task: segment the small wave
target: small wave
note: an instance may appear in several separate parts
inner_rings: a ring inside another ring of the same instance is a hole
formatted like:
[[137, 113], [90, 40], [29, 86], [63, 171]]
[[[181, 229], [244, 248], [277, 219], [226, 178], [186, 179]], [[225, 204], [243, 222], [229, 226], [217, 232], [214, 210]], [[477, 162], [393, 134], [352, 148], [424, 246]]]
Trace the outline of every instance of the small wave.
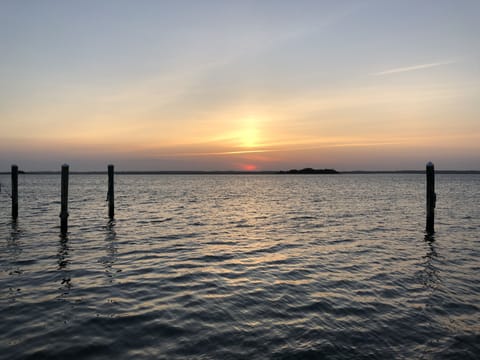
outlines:
[[156, 223], [162, 223], [167, 222], [173, 220], [173, 218], [171, 217], [163, 219], [155, 219], [150, 221], [150, 222], [155, 224]]

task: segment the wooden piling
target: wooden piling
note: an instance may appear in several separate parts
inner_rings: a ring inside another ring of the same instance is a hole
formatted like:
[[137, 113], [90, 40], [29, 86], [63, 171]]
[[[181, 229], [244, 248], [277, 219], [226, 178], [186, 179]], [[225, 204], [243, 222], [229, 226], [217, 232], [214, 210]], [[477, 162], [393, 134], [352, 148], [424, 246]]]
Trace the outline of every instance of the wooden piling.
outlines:
[[11, 168], [11, 183], [12, 187], [11, 191], [12, 205], [12, 217], [15, 221], [18, 217], [18, 166], [16, 165], [12, 165]]
[[435, 175], [434, 166], [432, 162], [428, 162], [426, 166], [426, 231], [429, 235], [434, 233], [435, 208], [436, 204], [435, 181]]
[[114, 216], [114, 165], [108, 165], [108, 190], [107, 194], [108, 204], [108, 212], [110, 220], [113, 220]]
[[61, 210], [60, 214], [61, 224], [61, 231], [62, 235], [66, 234], [68, 230], [68, 215], [69, 217], [68, 208], [68, 193], [69, 171], [69, 165], [63, 164], [61, 172]]

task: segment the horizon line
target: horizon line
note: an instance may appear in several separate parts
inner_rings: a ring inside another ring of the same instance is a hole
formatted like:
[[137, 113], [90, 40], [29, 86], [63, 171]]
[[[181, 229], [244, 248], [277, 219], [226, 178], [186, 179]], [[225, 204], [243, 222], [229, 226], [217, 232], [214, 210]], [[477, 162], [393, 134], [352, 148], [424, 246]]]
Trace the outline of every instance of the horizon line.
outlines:
[[[289, 169], [287, 170], [256, 170], [252, 171], [242, 170], [115, 170], [115, 174], [126, 175], [167, 175], [212, 174], [253, 174], [251, 175], [262, 174], [309, 175], [324, 175], [320, 173], [289, 173], [290, 170], [299, 170], [297, 169]], [[413, 174], [418, 173], [424, 173], [426, 169], [407, 169], [385, 170], [372, 169], [364, 170], [347, 170], [325, 169], [313, 169], [318, 171], [327, 170], [334, 170], [339, 174], [373, 174], [390, 173], [394, 174], [409, 173]], [[62, 170], [25, 170], [19, 169], [19, 175], [49, 175], [60, 174]], [[480, 174], [480, 170], [470, 169], [455, 170], [449, 169], [435, 169], [436, 173]], [[108, 170], [77, 170], [68, 172], [71, 174], [86, 175], [99, 175], [108, 174]], [[0, 175], [9, 175], [12, 171], [0, 171]]]

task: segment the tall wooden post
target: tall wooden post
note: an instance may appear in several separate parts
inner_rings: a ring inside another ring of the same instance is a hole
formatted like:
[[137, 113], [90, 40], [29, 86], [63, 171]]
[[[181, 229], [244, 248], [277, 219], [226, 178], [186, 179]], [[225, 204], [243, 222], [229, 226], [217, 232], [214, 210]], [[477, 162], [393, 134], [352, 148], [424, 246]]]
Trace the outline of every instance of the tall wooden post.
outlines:
[[426, 231], [429, 235], [434, 233], [434, 222], [436, 201], [435, 184], [435, 175], [434, 166], [432, 162], [428, 162], [426, 166]]
[[61, 178], [61, 210], [60, 214], [61, 224], [61, 230], [62, 236], [66, 234], [68, 230], [68, 193], [69, 171], [69, 165], [66, 164], [62, 165]]
[[108, 165], [108, 190], [107, 194], [108, 206], [108, 211], [109, 217], [112, 221], [114, 217], [114, 165]]
[[15, 221], [18, 217], [18, 166], [16, 165], [12, 165], [11, 168], [11, 177], [12, 193], [11, 191], [12, 199], [12, 217]]

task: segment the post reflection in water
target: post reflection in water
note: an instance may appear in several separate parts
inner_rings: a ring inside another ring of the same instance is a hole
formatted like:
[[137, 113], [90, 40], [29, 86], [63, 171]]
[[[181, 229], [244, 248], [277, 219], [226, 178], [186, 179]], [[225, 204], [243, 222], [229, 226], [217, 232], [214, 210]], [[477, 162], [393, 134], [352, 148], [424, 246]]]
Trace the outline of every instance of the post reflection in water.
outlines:
[[5, 258], [10, 260], [7, 268], [10, 278], [8, 290], [9, 302], [16, 302], [21, 290], [18, 286], [15, 286], [17, 282], [16, 278], [24, 273], [20, 266], [18, 261], [21, 253], [22, 253], [22, 249], [20, 245], [21, 231], [16, 220], [12, 220], [11, 225], [11, 229], [9, 238], [7, 240], [7, 252], [8, 256]]
[[113, 283], [113, 278], [115, 271], [113, 268], [116, 258], [117, 251], [116, 242], [115, 220], [110, 220], [105, 228], [106, 232], [105, 239], [105, 249], [106, 255], [102, 258], [102, 262], [105, 268], [105, 273], [107, 277], [109, 283]]
[[64, 297], [69, 294], [71, 287], [72, 287], [70, 273], [68, 267], [70, 259], [69, 252], [68, 239], [68, 235], [60, 235], [60, 240], [58, 248], [57, 259], [58, 266], [57, 270], [61, 271], [61, 287], [59, 288], [62, 292], [60, 297]]
[[423, 283], [426, 288], [433, 290], [437, 288], [441, 283], [441, 279], [439, 275], [439, 271], [435, 264], [438, 256], [437, 252], [434, 246], [435, 239], [433, 234], [427, 234], [424, 239], [428, 247], [428, 252], [422, 257], [425, 259], [424, 266], [424, 270]]
[[18, 227], [18, 225], [17, 220], [12, 220], [11, 225], [11, 234], [10, 232], [11, 238], [10, 236], [11, 241], [13, 241], [17, 240], [20, 234]]
[[20, 248], [18, 243], [20, 238], [21, 232], [18, 227], [18, 224], [16, 220], [12, 220], [11, 225], [10, 237], [8, 238], [7, 245], [7, 249], [11, 259], [16, 260], [21, 252], [21, 248]]

